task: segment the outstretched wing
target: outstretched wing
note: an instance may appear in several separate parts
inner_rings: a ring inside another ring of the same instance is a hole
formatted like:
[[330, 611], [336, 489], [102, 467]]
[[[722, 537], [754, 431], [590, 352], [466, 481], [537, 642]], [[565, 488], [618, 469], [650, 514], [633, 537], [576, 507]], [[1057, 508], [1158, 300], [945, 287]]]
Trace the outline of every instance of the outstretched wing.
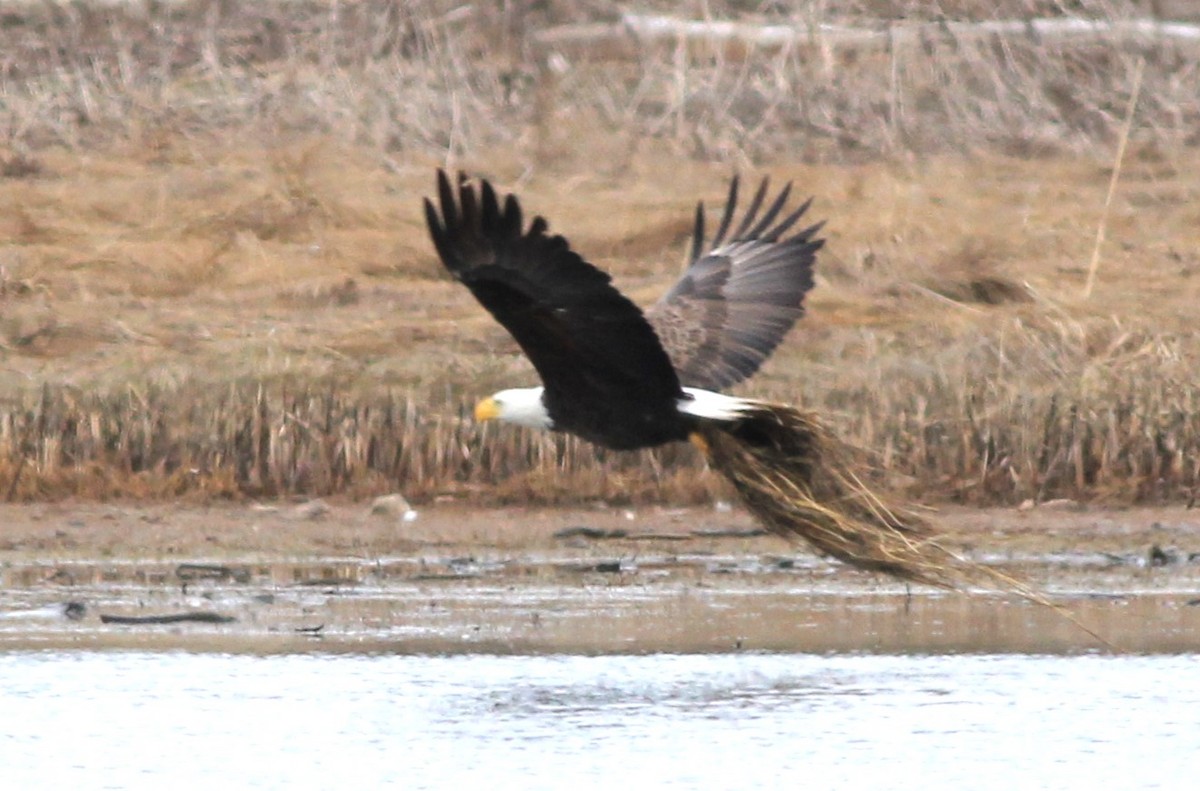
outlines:
[[780, 219], [792, 190], [789, 182], [759, 218], [768, 187], [768, 178], [762, 181], [741, 221], [727, 241], [737, 203], [739, 180], [734, 176], [719, 227], [706, 254], [703, 203], [697, 206], [689, 266], [672, 288], [646, 312], [684, 385], [719, 390], [744, 380], [757, 371], [804, 312], [803, 297], [812, 288], [815, 255], [825, 242], [815, 237], [824, 223], [812, 225], [789, 237], [783, 238], [808, 210], [811, 199]]
[[443, 264], [512, 335], [538, 371], [548, 393], [580, 401], [626, 399], [671, 405], [681, 394], [679, 380], [669, 358], [641, 310], [612, 286], [608, 275], [583, 260], [561, 235], [549, 235], [546, 220], [536, 216], [524, 230], [521, 209], [515, 196], [507, 195], [502, 206], [489, 182], [481, 179], [477, 187], [460, 174], [457, 194], [445, 172], [438, 171], [438, 208], [427, 198], [424, 203], [428, 228]]

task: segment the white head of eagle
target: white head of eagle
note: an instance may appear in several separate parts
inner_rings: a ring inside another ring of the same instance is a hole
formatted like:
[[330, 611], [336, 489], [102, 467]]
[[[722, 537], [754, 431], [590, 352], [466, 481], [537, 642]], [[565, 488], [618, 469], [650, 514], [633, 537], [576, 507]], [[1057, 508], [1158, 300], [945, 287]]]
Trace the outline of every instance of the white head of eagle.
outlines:
[[479, 421], [496, 420], [536, 429], [553, 429], [553, 422], [543, 402], [543, 387], [505, 389], [478, 402], [474, 411], [475, 419]]

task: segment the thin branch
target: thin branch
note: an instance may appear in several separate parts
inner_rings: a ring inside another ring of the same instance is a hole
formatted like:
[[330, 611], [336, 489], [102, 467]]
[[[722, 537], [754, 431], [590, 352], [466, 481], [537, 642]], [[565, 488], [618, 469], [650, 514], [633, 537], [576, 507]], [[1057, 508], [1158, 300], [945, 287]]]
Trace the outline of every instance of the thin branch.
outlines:
[[1111, 177], [1089, 265], [1087, 278], [1082, 295], [1084, 299], [1090, 298], [1099, 266], [1101, 251], [1105, 238], [1107, 225], [1111, 206], [1119, 180], [1125, 153], [1132, 126], [1133, 119], [1140, 92], [1145, 62], [1145, 57], [1140, 57], [1135, 68], [1134, 82], [1126, 112], [1124, 125], [1117, 149]]

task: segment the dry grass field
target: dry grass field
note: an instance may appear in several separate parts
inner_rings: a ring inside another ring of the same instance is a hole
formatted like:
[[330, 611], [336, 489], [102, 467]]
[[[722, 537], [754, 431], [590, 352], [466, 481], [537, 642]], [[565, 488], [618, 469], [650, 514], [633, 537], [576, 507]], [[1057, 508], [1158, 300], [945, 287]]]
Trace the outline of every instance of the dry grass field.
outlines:
[[[888, 483], [928, 502], [1006, 503], [1067, 497], [1115, 503], [1187, 501], [1200, 483], [1200, 46], [1172, 41], [1038, 42], [1022, 36], [926, 41], [918, 48], [815, 55], [805, 46], [770, 55], [645, 51], [638, 62], [547, 57], [536, 36], [552, 26], [611, 20], [617, 12], [604, 2], [458, 4], [438, 2], [212, 3], [167, 5], [32, 3], [0, 11], [0, 498], [12, 501], [65, 498], [233, 497], [404, 491], [411, 499], [472, 498], [472, 502], [703, 501], [728, 495], [686, 447], [628, 456], [598, 453], [573, 441], [472, 425], [463, 407], [500, 386], [531, 383], [534, 375], [501, 329], [439, 269], [422, 224], [419, 201], [432, 190], [435, 165], [495, 178], [641, 302], [653, 301], [678, 272], [696, 199], [716, 209], [732, 172], [795, 181], [829, 231], [807, 317], [747, 391], [819, 410], [849, 439], [875, 453]], [[813, 21], [807, 3], [787, 12], [734, 2], [705, 4], [714, 15], [754, 22]], [[957, 19], [1062, 12], [1062, 3], [942, 4]], [[912, 20], [915, 5], [860, 2], [814, 21]], [[1080, 12], [1100, 19], [1137, 15], [1136, 6], [1087, 3]], [[1139, 59], [1145, 63], [1136, 112], [1127, 119]], [[1130, 120], [1125, 156], [1114, 156]], [[1106, 210], [1114, 165], [1120, 176]]]

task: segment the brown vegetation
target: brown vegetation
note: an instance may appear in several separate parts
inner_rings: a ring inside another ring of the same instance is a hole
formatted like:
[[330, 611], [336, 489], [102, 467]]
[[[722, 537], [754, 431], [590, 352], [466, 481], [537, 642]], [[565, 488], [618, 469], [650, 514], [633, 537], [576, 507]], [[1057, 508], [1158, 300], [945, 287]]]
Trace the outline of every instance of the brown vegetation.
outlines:
[[802, 540], [821, 555], [832, 557], [854, 567], [885, 574], [908, 581], [952, 588], [964, 578], [954, 555], [942, 549], [927, 522], [914, 514], [885, 502], [866, 482], [869, 466], [862, 457], [826, 429], [816, 415], [780, 405], [763, 404], [733, 425], [703, 425], [693, 440], [701, 446], [710, 465], [734, 485], [747, 509], [770, 531], [791, 541]]
[[[1193, 307], [1200, 302], [1199, 57], [1180, 42], [1069, 45], [1011, 36], [816, 61], [795, 53], [735, 62], [648, 52], [636, 63], [547, 60], [530, 38], [548, 25], [613, 18], [599, 3], [504, 4], [505, 12], [450, 3], [221, 3], [214, 0], [143, 8], [30, 3], [0, 15], [0, 496], [16, 500], [79, 496], [256, 496], [402, 489], [416, 500], [445, 494], [503, 500], [708, 500], [724, 491], [687, 447], [637, 455], [600, 454], [571, 440], [476, 427], [463, 417], [466, 403], [501, 386], [529, 383], [533, 374], [501, 330], [438, 269], [419, 217], [419, 199], [432, 188], [432, 165], [449, 161], [506, 183], [637, 298], [653, 299], [677, 272], [695, 198], [715, 202], [735, 166], [795, 179], [831, 232], [807, 318], [747, 392], [821, 412], [849, 441], [872, 450], [894, 483], [921, 497], [983, 503], [1074, 497], [1126, 501], [1187, 499], [1200, 481], [1200, 336]], [[1091, 297], [1082, 296], [1136, 64], [1144, 56], [1145, 76]], [[1126, 14], [1118, 4], [1091, 4], [1089, 14]], [[955, 13], [976, 18], [984, 5], [962, 3]]]

